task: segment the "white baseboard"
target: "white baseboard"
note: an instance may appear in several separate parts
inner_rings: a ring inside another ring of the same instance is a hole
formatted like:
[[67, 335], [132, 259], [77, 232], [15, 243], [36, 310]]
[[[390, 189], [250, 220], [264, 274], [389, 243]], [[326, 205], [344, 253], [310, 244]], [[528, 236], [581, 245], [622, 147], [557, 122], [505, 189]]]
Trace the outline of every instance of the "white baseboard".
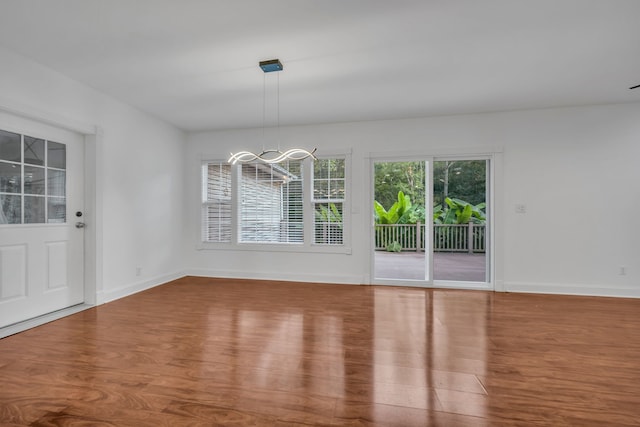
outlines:
[[584, 296], [619, 297], [626, 298], [640, 298], [640, 288], [619, 288], [611, 286], [601, 285], [570, 284], [548, 283], [513, 282], [507, 282], [505, 285], [505, 292], [533, 293], [544, 294], [579, 295]]
[[[239, 279], [286, 281], [295, 281], [313, 283], [325, 283], [355, 285], [369, 284], [366, 276], [352, 275], [311, 274], [305, 275], [282, 272], [264, 272], [260, 273], [241, 271], [205, 269], [192, 269], [159, 276], [116, 289], [99, 292], [97, 296], [97, 305], [102, 304], [125, 297], [186, 276]], [[593, 296], [633, 298], [640, 298], [640, 288], [622, 288], [603, 285], [521, 282], [501, 282], [495, 284], [494, 290], [499, 291], [525, 293]], [[468, 287], [468, 289], [480, 289], [484, 286]], [[446, 284], [438, 283], [440, 288], [447, 288]]]
[[352, 275], [354, 276], [338, 275], [325, 275], [311, 274], [305, 275], [282, 272], [267, 272], [261, 273], [241, 271], [200, 269], [186, 270], [185, 275], [190, 276], [237, 279], [265, 280], [282, 281], [292, 281], [314, 283], [320, 283], [343, 284], [354, 285], [369, 284], [365, 280], [365, 276]]
[[164, 275], [158, 276], [118, 288], [100, 291], [97, 294], [97, 305], [107, 303], [154, 287], [183, 277], [187, 274], [182, 271]]
[[17, 323], [1, 328], [0, 329], [0, 338], [2, 338], [48, 323], [93, 307], [92, 305], [86, 304], [79, 304], [74, 306], [59, 310]]

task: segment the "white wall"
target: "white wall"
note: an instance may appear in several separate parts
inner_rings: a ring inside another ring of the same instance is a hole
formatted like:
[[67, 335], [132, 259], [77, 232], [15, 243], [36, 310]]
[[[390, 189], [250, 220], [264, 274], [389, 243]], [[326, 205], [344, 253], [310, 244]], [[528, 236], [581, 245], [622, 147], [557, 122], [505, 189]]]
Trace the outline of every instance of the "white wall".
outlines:
[[[352, 148], [352, 251], [348, 254], [215, 250], [197, 250], [199, 231], [199, 160], [201, 153], [223, 159], [238, 148], [261, 148], [260, 129], [190, 134], [186, 151], [183, 132], [29, 60], [0, 48], [0, 107], [29, 111], [76, 128], [99, 127], [95, 159], [98, 241], [98, 302], [110, 300], [181, 275], [183, 271], [207, 275], [353, 283], [368, 283], [370, 264], [369, 239], [370, 207], [368, 157], [372, 153], [410, 152], [428, 154], [465, 150], [469, 152], [503, 150], [503, 168], [498, 205], [497, 286], [516, 291], [575, 293], [640, 297], [640, 248], [635, 214], [640, 211], [640, 170], [637, 166], [640, 150], [640, 104], [600, 106], [421, 119], [282, 128], [282, 148], [293, 146], [316, 147], [322, 152]], [[527, 204], [527, 214], [515, 214], [514, 204]], [[620, 266], [626, 266], [627, 275], [618, 275]], [[142, 276], [135, 276], [137, 266], [142, 267]]]
[[[23, 112], [77, 129], [99, 128], [95, 153], [95, 169], [87, 172], [96, 174], [96, 203], [98, 211], [93, 213], [98, 224], [87, 224], [99, 227], [97, 263], [97, 302], [107, 301], [165, 281], [181, 275], [183, 263], [181, 252], [182, 199], [184, 168], [184, 147], [185, 135], [177, 129], [21, 56], [0, 47], [0, 107]], [[136, 275], [136, 267], [141, 267], [141, 275]]]
[[[200, 275], [357, 283], [368, 283], [370, 266], [368, 226], [370, 222], [369, 154], [408, 152], [428, 154], [465, 151], [472, 152], [503, 151], [503, 170], [498, 183], [496, 262], [496, 288], [514, 291], [570, 293], [640, 297], [640, 248], [635, 213], [640, 212], [640, 166], [640, 103], [475, 115], [283, 128], [281, 147], [318, 147], [319, 152], [352, 148], [352, 254], [333, 254], [224, 250], [196, 250], [199, 237], [199, 162], [201, 157], [225, 159], [232, 150], [261, 148], [260, 130], [243, 130], [194, 134], [189, 136], [186, 169], [187, 202], [184, 246], [187, 272]], [[515, 204], [526, 204], [526, 214], [515, 214]], [[626, 266], [626, 275], [619, 275], [620, 266]]]

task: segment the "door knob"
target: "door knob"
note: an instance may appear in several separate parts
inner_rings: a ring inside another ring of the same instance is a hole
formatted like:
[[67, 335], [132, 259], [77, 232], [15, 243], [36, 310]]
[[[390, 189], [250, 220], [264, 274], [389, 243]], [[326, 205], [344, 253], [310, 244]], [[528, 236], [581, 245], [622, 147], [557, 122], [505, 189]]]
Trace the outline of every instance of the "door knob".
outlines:
[[75, 225], [75, 227], [81, 229], [79, 228], [83, 228], [85, 227], [85, 223], [83, 222], [76, 222]]

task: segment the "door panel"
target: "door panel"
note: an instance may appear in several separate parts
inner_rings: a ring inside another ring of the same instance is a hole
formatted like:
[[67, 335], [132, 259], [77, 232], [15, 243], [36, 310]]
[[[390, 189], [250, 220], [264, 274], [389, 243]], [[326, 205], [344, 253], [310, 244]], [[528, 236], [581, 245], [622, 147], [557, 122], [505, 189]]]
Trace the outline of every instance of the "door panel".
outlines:
[[434, 195], [434, 280], [460, 282], [487, 282], [487, 247], [486, 243], [488, 218], [487, 203], [487, 181], [489, 160], [483, 159], [474, 159], [457, 158], [448, 160], [435, 159], [434, 166], [433, 191]]
[[[0, 281], [0, 327], [19, 322], [84, 302], [84, 228], [76, 228], [76, 222], [83, 221], [74, 214], [83, 211], [84, 143], [81, 135], [0, 113], [0, 128], [5, 132], [4, 147], [0, 138], [0, 168], [6, 172], [0, 175]], [[14, 134], [19, 134], [20, 150], [16, 151]]]
[[430, 217], [430, 195], [428, 183], [430, 179], [430, 163], [429, 159], [402, 161], [386, 161], [382, 160], [373, 162], [374, 180], [373, 186], [374, 200], [374, 219], [373, 232], [374, 240], [373, 263], [373, 276], [376, 283], [424, 286], [431, 282], [430, 222], [425, 219]]

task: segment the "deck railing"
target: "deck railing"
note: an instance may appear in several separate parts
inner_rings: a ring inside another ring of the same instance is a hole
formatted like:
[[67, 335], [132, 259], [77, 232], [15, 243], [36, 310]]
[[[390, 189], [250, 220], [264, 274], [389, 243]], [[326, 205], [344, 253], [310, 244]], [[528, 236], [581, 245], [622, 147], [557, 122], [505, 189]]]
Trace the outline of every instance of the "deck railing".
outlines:
[[[433, 224], [433, 251], [438, 252], [466, 252], [470, 253], [485, 252], [486, 238], [486, 225], [469, 223], [467, 224]], [[375, 226], [375, 238], [376, 250], [385, 250], [396, 241], [402, 251], [424, 251], [426, 229], [424, 224], [416, 224], [379, 224]]]

